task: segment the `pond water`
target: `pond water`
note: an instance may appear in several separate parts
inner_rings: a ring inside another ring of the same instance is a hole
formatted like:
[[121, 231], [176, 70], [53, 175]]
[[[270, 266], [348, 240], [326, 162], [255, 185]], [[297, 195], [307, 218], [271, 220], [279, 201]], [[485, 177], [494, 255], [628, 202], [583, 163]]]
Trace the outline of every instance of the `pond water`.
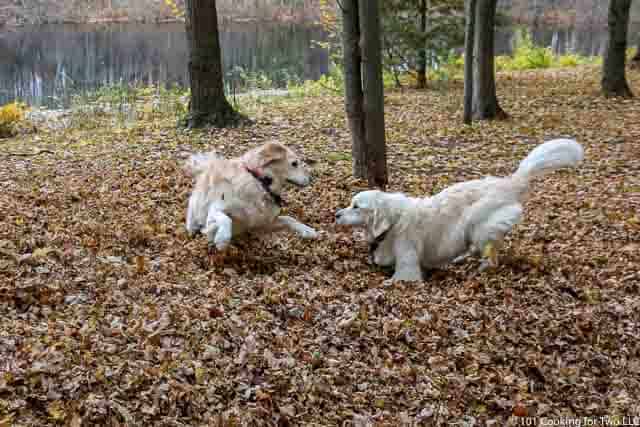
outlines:
[[[188, 83], [187, 68], [187, 45], [183, 23], [167, 24], [51, 25], [3, 29], [0, 35], [0, 105], [18, 99], [33, 105], [60, 107], [68, 105], [71, 94], [86, 92], [106, 85], [123, 84], [161, 84], [185, 87]], [[239, 23], [227, 23], [222, 25], [220, 34], [224, 65], [231, 91], [235, 90], [235, 80], [231, 77], [241, 74], [240, 70], [268, 75], [274, 86], [281, 86], [291, 79], [316, 79], [329, 70], [328, 54], [313, 41], [324, 40], [323, 31], [317, 27], [287, 24]], [[551, 46], [556, 53], [576, 52], [586, 55], [602, 55], [607, 41], [606, 28], [565, 28], [539, 26], [529, 28], [535, 43], [544, 46]], [[508, 54], [514, 49], [517, 39], [516, 27], [499, 28], [496, 34], [496, 50], [498, 54]], [[637, 34], [637, 28], [629, 33]]]
[[[187, 43], [183, 23], [166, 24], [52, 25], [17, 28], [0, 34], [0, 105], [17, 98], [32, 105], [43, 105], [55, 107], [68, 105], [70, 95], [95, 89], [102, 86], [120, 84], [161, 84], [185, 87], [188, 83], [187, 60]], [[317, 79], [328, 70], [328, 54], [313, 42], [324, 38], [323, 31], [316, 27], [294, 25], [236, 24], [221, 25], [220, 34], [224, 68], [233, 85], [233, 77], [245, 72], [260, 72], [271, 77], [275, 86], [285, 84], [288, 79]]]

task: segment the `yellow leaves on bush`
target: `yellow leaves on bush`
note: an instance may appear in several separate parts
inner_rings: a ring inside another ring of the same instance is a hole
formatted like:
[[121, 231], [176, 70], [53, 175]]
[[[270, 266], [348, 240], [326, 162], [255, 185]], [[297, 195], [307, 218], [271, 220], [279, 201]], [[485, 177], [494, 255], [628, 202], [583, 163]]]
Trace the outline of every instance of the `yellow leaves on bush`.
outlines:
[[0, 108], [0, 138], [7, 138], [15, 135], [18, 123], [24, 119], [26, 108], [22, 103], [14, 102], [5, 105]]
[[177, 17], [181, 17], [184, 16], [184, 10], [181, 10], [174, 0], [165, 0], [164, 3], [170, 8], [173, 15]]

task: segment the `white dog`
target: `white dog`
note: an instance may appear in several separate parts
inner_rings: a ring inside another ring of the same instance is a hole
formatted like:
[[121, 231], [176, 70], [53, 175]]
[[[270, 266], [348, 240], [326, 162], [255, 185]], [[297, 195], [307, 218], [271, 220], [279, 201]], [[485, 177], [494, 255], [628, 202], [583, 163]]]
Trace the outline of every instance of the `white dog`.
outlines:
[[288, 228], [304, 238], [312, 239], [317, 237], [316, 230], [288, 216], [279, 216], [282, 206], [281, 191], [287, 182], [303, 187], [310, 183], [309, 174], [304, 163], [293, 151], [278, 143], [268, 143], [246, 153], [239, 158], [229, 159], [220, 158], [213, 153], [192, 155], [186, 165], [186, 169], [195, 179], [195, 187], [189, 200], [186, 223], [186, 229], [193, 235], [199, 231], [208, 236], [209, 243], [215, 245], [218, 250], [224, 250], [230, 243], [232, 238], [250, 231], [265, 233]]
[[423, 198], [411, 198], [399, 193], [392, 194], [374, 190], [361, 192], [353, 198], [350, 207], [337, 211], [336, 218], [337, 224], [364, 227], [373, 262], [380, 266], [395, 266], [395, 273], [392, 280], [418, 281], [422, 279], [421, 268], [427, 269], [439, 267], [451, 262], [458, 262], [470, 255], [480, 254], [484, 260], [480, 269], [497, 265], [497, 251], [505, 236], [522, 218], [524, 200], [532, 178], [561, 168], [577, 166], [582, 160], [584, 155], [583, 148], [577, 142], [567, 139], [556, 139], [536, 147], [520, 164], [516, 172], [507, 178], [489, 177], [456, 184], [431, 197]]

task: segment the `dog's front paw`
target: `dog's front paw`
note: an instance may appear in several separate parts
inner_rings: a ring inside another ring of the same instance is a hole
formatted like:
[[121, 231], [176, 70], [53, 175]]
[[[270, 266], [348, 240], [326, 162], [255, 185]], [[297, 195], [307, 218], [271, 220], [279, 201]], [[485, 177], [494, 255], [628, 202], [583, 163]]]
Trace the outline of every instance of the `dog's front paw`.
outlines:
[[392, 276], [391, 281], [394, 282], [404, 281], [405, 282], [418, 282], [423, 280], [421, 272], [409, 271], [396, 271], [394, 275]]
[[201, 231], [202, 227], [199, 224], [195, 223], [190, 223], [188, 222], [185, 227], [189, 237], [194, 237], [197, 233]]
[[215, 249], [220, 252], [224, 251], [230, 246], [231, 242], [230, 240], [214, 239], [213, 240], [209, 239], [208, 244], [209, 250]]
[[231, 242], [231, 235], [227, 233], [224, 233], [220, 231], [219, 230], [213, 241], [213, 243], [218, 251], [222, 251], [226, 249], [230, 244]]
[[492, 263], [490, 260], [486, 260], [486, 259], [481, 261], [480, 265], [478, 268], [478, 272], [482, 273], [482, 272], [494, 270], [497, 266], [497, 264]]
[[217, 251], [222, 251], [226, 250], [229, 246], [230, 245], [230, 241], [221, 241], [217, 242], [214, 242], [214, 246], [215, 245]]

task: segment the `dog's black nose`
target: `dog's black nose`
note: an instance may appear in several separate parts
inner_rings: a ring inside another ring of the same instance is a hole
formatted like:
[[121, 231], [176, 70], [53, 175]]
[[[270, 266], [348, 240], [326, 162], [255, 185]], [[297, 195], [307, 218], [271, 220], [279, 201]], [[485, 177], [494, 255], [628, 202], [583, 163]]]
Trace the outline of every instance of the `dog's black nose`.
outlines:
[[341, 218], [339, 217], [343, 214], [342, 213], [341, 211], [337, 211], [335, 215], [336, 219]]

